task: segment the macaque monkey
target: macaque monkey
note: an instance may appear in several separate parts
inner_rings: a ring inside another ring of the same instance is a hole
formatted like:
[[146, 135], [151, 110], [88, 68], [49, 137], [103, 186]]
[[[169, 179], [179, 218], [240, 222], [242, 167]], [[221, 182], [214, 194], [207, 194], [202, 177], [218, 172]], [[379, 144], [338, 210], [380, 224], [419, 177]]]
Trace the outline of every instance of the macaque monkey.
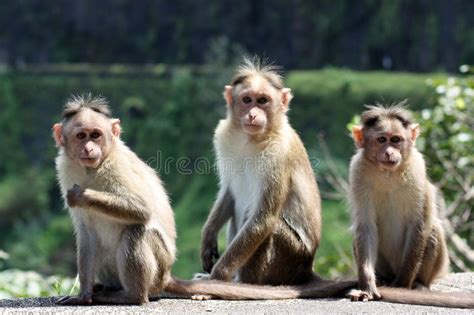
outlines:
[[[214, 142], [220, 185], [220, 190], [202, 231], [201, 258], [203, 268], [209, 275], [196, 275], [200, 278], [264, 285], [297, 285], [311, 287], [315, 290], [324, 287], [317, 296], [332, 296], [344, 293], [346, 289], [355, 286], [355, 281], [325, 281], [312, 272], [313, 261], [320, 241], [321, 221], [321, 205], [319, 191], [307, 153], [299, 137], [288, 121], [287, 112], [293, 96], [290, 89], [283, 86], [282, 78], [272, 66], [246, 60], [238, 70], [230, 85], [225, 86], [224, 95], [227, 105], [227, 117], [219, 122], [215, 132]], [[229, 221], [227, 234], [228, 246], [219, 259], [217, 238], [219, 230]]]
[[[353, 225], [353, 248], [358, 270], [359, 290], [354, 290], [349, 294], [352, 299], [361, 301], [383, 299], [391, 302], [391, 298], [401, 299], [394, 301], [403, 303], [422, 302], [426, 295], [433, 297], [430, 292], [412, 292], [405, 290], [397, 290], [377, 286], [385, 286], [410, 289], [429, 288], [431, 283], [448, 272], [449, 261], [446, 244], [445, 233], [438, 215], [438, 207], [441, 200], [435, 187], [428, 180], [423, 156], [415, 147], [415, 141], [419, 133], [419, 125], [413, 122], [409, 113], [403, 106], [405, 102], [392, 107], [370, 106], [361, 115], [362, 126], [355, 126], [351, 132], [358, 150], [352, 159], [350, 167], [350, 201]], [[474, 307], [474, 296], [459, 298], [455, 295], [436, 293], [436, 300], [426, 303], [441, 306]]]
[[[125, 304], [146, 304], [150, 297], [158, 297], [164, 291], [184, 297], [211, 295], [222, 299], [276, 299], [306, 297], [317, 297], [320, 291], [306, 288], [278, 288], [211, 281], [184, 281], [173, 278], [170, 272], [176, 253], [175, 242], [176, 236], [173, 212], [162, 184], [155, 172], [135, 155], [120, 139], [120, 120], [111, 118], [111, 113], [105, 99], [88, 96], [71, 98], [65, 106], [61, 123], [53, 125], [53, 135], [60, 152], [56, 159], [57, 174], [62, 194], [73, 221], [77, 244], [77, 261], [80, 285], [80, 292], [78, 296], [65, 297], [59, 300], [58, 304], [69, 305], [100, 303]], [[296, 265], [294, 270], [284, 269], [287, 273], [297, 272], [301, 267]], [[295, 174], [295, 181], [304, 180], [300, 174]], [[300, 242], [297, 235], [293, 235], [291, 241]]]
[[61, 123], [53, 125], [53, 133], [56, 144], [59, 148], [59, 154], [56, 160], [57, 174], [63, 196], [73, 221], [77, 243], [77, 252], [80, 293], [78, 297], [67, 297], [61, 300], [59, 304], [89, 304], [93, 302], [102, 303], [141, 304], [147, 302], [150, 295], [161, 293], [170, 276], [170, 270], [175, 258], [175, 243], [176, 235], [173, 213], [165, 190], [155, 172], [137, 157], [120, 139], [120, 121], [112, 118], [107, 102], [103, 99], [88, 96], [72, 98], [65, 106]]

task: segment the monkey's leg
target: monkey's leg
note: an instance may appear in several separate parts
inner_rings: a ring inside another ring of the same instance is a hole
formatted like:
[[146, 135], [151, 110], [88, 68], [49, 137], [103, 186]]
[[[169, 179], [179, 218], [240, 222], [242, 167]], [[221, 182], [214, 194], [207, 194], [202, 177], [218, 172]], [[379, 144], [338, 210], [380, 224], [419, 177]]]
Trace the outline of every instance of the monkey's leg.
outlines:
[[376, 282], [377, 286], [385, 286], [389, 285], [393, 282], [395, 278], [395, 274], [394, 274], [390, 265], [382, 254], [379, 252], [377, 256], [377, 260], [375, 269], [376, 271]]
[[425, 232], [426, 228], [424, 220], [417, 220], [420, 222], [416, 222], [408, 229], [403, 251], [403, 255], [401, 267], [396, 272], [396, 277], [390, 286], [397, 287], [407, 288], [411, 289], [422, 264], [423, 256], [427, 245], [426, 245], [430, 235]]
[[443, 234], [440, 227], [435, 226], [432, 231], [427, 243], [423, 258], [417, 278], [416, 282], [421, 285], [429, 288], [434, 279], [438, 276], [443, 274], [447, 272], [447, 263], [448, 257], [446, 245]]
[[145, 226], [140, 225], [130, 227], [124, 230], [121, 241], [116, 254], [117, 267], [121, 284], [124, 290], [113, 292], [105, 292], [94, 296], [94, 302], [112, 304], [143, 304], [149, 302], [149, 290], [153, 283], [158, 267], [154, 254], [150, 245], [146, 242], [145, 233]]

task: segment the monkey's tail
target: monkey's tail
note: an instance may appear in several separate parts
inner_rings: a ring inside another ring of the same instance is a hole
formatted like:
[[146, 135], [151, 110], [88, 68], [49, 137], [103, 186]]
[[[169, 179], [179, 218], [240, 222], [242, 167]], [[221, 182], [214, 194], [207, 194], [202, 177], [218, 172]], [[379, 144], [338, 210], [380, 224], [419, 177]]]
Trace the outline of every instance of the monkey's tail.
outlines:
[[474, 309], [474, 293], [462, 293], [456, 292], [452, 293], [431, 291], [411, 290], [398, 288], [378, 287], [379, 292], [382, 296], [381, 300], [386, 302], [419, 305], [454, 308], [461, 308]]
[[322, 298], [343, 296], [348, 289], [353, 288], [357, 286], [357, 281], [332, 281], [320, 280], [306, 285], [296, 286], [278, 286], [256, 285], [210, 280], [194, 280], [190, 281], [177, 279], [172, 277], [165, 289], [166, 292], [185, 297], [191, 297], [194, 295], [208, 295], [214, 298], [218, 298], [228, 300], [273, 300], [303, 298]]

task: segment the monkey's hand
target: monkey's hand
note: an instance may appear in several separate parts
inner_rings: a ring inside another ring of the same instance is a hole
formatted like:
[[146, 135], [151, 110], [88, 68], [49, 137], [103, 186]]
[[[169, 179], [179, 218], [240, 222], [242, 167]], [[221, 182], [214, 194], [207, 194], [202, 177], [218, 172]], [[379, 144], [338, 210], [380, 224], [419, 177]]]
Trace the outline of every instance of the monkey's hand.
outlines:
[[218, 249], [217, 237], [203, 237], [203, 241], [201, 247], [201, 257], [202, 267], [205, 272], [210, 273], [214, 265], [214, 262], [218, 260], [219, 256]]
[[74, 185], [72, 188], [67, 191], [67, 202], [68, 206], [72, 208], [77, 207], [84, 205], [84, 189], [77, 185]]
[[217, 263], [212, 270], [210, 277], [210, 280], [218, 280], [230, 282], [232, 278], [232, 274], [227, 267], [223, 266], [222, 265], [222, 264]]

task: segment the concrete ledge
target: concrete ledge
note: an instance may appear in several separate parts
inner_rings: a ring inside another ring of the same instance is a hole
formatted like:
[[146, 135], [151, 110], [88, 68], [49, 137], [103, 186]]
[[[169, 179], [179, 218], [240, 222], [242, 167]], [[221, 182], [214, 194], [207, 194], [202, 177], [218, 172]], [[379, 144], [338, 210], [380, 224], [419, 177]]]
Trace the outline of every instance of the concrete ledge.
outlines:
[[[58, 306], [54, 304], [55, 298], [27, 298], [25, 299], [8, 299], [0, 300], [0, 314], [12, 314], [16, 313], [27, 314], [119, 314], [181, 313], [207, 313], [211, 312], [218, 313], [286, 313], [357, 314], [404, 314], [408, 313], [421, 314], [473, 314], [473, 310], [449, 309], [432, 307], [396, 304], [381, 302], [351, 302], [346, 299], [289, 300], [277, 301], [224, 301], [220, 300], [196, 301], [181, 299], [163, 299], [152, 302], [144, 306], [112, 306], [108, 305], [98, 306], [70, 307]], [[463, 292], [474, 293], [474, 273], [459, 273], [449, 275], [432, 286], [432, 290], [447, 292]]]

